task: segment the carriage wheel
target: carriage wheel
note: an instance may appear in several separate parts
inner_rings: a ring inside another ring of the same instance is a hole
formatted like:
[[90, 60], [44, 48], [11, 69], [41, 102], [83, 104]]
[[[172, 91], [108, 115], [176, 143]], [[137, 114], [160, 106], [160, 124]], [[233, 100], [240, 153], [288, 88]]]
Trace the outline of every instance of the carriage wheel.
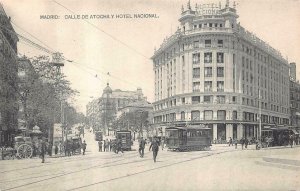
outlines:
[[33, 150], [31, 146], [27, 144], [24, 144], [20, 145], [17, 149], [17, 157], [21, 159], [22, 158], [30, 158], [32, 156]]

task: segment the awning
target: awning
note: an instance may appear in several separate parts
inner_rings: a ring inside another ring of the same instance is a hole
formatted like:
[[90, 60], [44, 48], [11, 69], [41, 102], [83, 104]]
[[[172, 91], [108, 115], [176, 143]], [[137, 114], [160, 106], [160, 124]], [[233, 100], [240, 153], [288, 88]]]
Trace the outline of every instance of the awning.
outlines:
[[294, 134], [299, 134], [299, 132], [297, 130], [293, 129], [291, 129]]

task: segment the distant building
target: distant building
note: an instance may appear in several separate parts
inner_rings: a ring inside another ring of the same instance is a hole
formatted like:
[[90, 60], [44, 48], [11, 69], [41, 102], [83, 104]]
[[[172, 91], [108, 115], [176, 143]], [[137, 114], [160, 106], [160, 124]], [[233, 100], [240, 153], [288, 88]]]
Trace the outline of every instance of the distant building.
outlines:
[[[186, 9], [183, 8], [179, 19], [180, 25], [175, 33], [164, 41], [152, 56], [155, 81], [154, 123], [158, 128], [166, 127], [170, 124], [177, 126], [196, 125], [210, 127], [212, 139], [217, 139], [223, 142], [231, 137], [235, 139], [241, 139], [242, 137], [253, 138], [259, 137], [259, 118], [262, 123], [262, 129], [269, 127], [275, 128], [289, 124], [290, 113], [289, 90], [289, 65], [279, 52], [262, 40], [242, 27], [237, 21], [238, 15], [234, 4], [230, 6], [227, 0], [225, 6], [210, 4], [197, 5], [192, 8], [189, 1]], [[259, 109], [261, 107], [261, 119]]]
[[290, 80], [294, 82], [297, 80], [296, 77], [296, 63], [292, 62], [294, 63], [290, 63]]
[[12, 145], [14, 137], [18, 128], [18, 110], [17, 93], [18, 89], [17, 82], [17, 74], [18, 70], [17, 63], [17, 47], [18, 37], [11, 24], [10, 17], [7, 16], [1, 3], [0, 4], [0, 42], [1, 40], [0, 47], [0, 105], [0, 146], [7, 145]]
[[290, 122], [291, 120], [291, 125], [295, 127], [299, 127], [300, 129], [300, 83], [295, 81], [290, 80], [290, 102], [291, 110], [290, 108], [291, 113], [291, 117]]
[[[147, 137], [151, 135], [149, 134], [153, 132], [151, 127], [153, 119], [153, 105], [145, 100], [138, 100], [140, 101], [132, 102], [125, 106], [117, 112], [117, 118], [120, 124], [116, 124], [118, 125], [117, 129], [124, 129], [131, 130], [135, 132], [139, 132], [139, 135], [142, 136]], [[130, 117], [127, 116], [130, 114], [135, 118], [130, 120]]]
[[106, 131], [108, 134], [108, 130], [110, 126], [111, 128], [112, 123], [117, 116], [117, 112], [124, 107], [130, 103], [135, 102], [139, 100], [143, 100], [147, 99], [144, 96], [141, 88], [137, 88], [137, 90], [135, 91], [123, 91], [119, 89], [113, 90], [110, 87], [108, 83], [107, 86], [103, 91], [103, 93], [101, 97], [94, 100], [87, 104], [87, 116], [90, 122], [90, 125], [97, 129], [102, 129]]

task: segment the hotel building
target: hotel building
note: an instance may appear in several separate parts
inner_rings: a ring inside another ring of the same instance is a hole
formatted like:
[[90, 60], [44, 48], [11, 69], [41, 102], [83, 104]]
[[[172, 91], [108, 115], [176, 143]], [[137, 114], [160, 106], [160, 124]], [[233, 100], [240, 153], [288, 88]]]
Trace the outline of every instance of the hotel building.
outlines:
[[163, 41], [152, 57], [155, 76], [155, 88], [154, 117], [153, 121], [155, 126], [159, 127], [195, 125], [205, 126], [211, 128], [211, 138], [225, 141], [231, 137], [235, 139], [259, 137], [260, 118], [262, 130], [275, 128], [289, 124], [290, 113], [289, 108], [289, 62], [283, 58], [279, 52], [253, 34], [242, 27], [237, 21], [238, 16], [234, 3], [232, 7], [227, 0], [225, 6], [213, 4], [196, 5], [192, 8], [189, 1], [185, 10], [183, 6], [179, 20], [180, 25], [175, 33]]

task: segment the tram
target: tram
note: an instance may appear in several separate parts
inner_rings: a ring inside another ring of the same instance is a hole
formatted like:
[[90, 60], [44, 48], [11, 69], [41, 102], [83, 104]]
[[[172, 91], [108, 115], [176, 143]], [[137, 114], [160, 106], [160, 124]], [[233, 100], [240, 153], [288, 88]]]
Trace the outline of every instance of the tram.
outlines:
[[186, 151], [205, 150], [209, 150], [211, 145], [210, 134], [210, 128], [207, 128], [199, 126], [194, 126], [190, 127], [170, 127], [166, 128], [166, 145], [170, 150], [177, 151]]
[[95, 136], [95, 141], [102, 141], [103, 139], [103, 132], [99, 131], [96, 131], [94, 132]]
[[121, 131], [116, 131], [116, 142], [121, 141], [122, 145], [122, 149], [125, 150], [126, 150], [130, 151], [131, 149], [132, 144], [131, 137], [131, 131], [119, 130]]

